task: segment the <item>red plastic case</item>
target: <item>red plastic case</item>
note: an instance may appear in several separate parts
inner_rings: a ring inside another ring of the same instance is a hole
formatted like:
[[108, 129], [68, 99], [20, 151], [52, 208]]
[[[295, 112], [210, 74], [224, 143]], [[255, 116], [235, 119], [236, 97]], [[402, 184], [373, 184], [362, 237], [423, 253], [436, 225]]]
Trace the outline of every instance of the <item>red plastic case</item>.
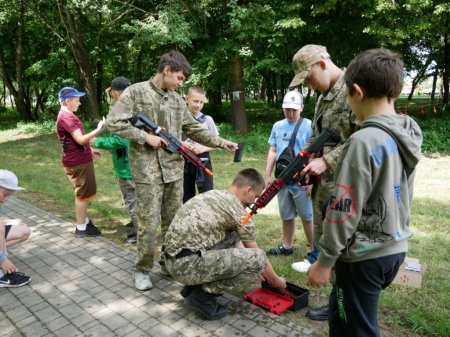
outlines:
[[271, 287], [266, 282], [262, 282], [262, 287], [245, 295], [244, 298], [248, 302], [258, 306], [278, 315], [287, 309], [294, 311], [297, 311], [308, 306], [309, 291], [291, 283], [287, 282], [287, 288], [284, 290], [279, 290]]

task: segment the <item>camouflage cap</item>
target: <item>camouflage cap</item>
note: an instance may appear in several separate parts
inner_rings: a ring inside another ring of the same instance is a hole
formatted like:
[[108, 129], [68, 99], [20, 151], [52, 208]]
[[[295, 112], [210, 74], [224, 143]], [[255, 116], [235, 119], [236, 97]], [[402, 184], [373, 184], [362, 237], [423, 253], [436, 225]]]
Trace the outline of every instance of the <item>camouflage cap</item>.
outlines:
[[296, 74], [289, 86], [290, 87], [294, 87], [299, 85], [303, 82], [312, 66], [321, 60], [327, 59], [331, 56], [327, 53], [326, 47], [318, 45], [305, 45], [294, 55], [293, 60], [293, 65], [295, 73]]

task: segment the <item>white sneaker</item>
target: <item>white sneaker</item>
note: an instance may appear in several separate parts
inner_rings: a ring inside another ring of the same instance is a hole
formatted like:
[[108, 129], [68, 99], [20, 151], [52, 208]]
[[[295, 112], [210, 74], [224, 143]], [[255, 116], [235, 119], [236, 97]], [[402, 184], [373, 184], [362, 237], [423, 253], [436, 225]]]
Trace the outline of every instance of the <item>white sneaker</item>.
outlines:
[[304, 261], [292, 263], [291, 265], [292, 269], [293, 269], [298, 272], [303, 273], [307, 273], [311, 265], [311, 264], [308, 260], [304, 260]]
[[135, 271], [134, 274], [135, 288], [142, 291], [148, 290], [152, 288], [153, 286], [149, 276], [148, 273], [138, 272]]

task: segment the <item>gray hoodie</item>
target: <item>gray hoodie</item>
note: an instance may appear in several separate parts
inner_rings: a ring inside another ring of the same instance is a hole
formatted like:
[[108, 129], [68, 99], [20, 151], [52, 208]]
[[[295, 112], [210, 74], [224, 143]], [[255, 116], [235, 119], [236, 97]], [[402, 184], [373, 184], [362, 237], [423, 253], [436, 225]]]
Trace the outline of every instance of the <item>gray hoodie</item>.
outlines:
[[319, 242], [319, 263], [330, 268], [339, 259], [344, 262], [355, 262], [408, 251], [407, 239], [413, 235], [409, 228], [415, 169], [421, 157], [422, 133], [416, 122], [408, 116], [390, 114], [368, 117], [362, 124], [362, 129], [354, 133], [345, 143], [334, 176], [334, 189], [323, 225], [323, 235]]

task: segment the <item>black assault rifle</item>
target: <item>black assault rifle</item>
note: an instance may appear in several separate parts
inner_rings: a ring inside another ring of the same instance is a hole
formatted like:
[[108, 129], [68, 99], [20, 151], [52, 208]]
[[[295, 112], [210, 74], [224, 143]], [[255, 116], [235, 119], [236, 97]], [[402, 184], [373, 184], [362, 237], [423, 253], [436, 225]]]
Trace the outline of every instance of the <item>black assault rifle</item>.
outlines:
[[[245, 225], [255, 213], [256, 214], [258, 209], [265, 207], [285, 185], [291, 185], [295, 183], [303, 184], [305, 176], [300, 176], [300, 173], [309, 162], [313, 153], [318, 153], [325, 146], [336, 146], [341, 140], [340, 136], [333, 129], [325, 128], [307, 148], [299, 152], [295, 159], [279, 174], [278, 178], [269, 185], [263, 192], [250, 209], [251, 209], [250, 213], [240, 222]], [[312, 181], [310, 178], [309, 185]], [[309, 177], [314, 179], [313, 176]]]
[[138, 113], [133, 119], [132, 117], [131, 124], [137, 128], [141, 129], [145, 129], [150, 132], [154, 132], [154, 134], [162, 138], [167, 142], [167, 146], [164, 147], [165, 150], [171, 153], [179, 152], [186, 159], [197, 167], [201, 167], [204, 172], [210, 176], [214, 175], [208, 168], [203, 165], [201, 159], [195, 155], [192, 151], [187, 148], [183, 146], [181, 142], [168, 132], [164, 130], [159, 126], [142, 113]]

